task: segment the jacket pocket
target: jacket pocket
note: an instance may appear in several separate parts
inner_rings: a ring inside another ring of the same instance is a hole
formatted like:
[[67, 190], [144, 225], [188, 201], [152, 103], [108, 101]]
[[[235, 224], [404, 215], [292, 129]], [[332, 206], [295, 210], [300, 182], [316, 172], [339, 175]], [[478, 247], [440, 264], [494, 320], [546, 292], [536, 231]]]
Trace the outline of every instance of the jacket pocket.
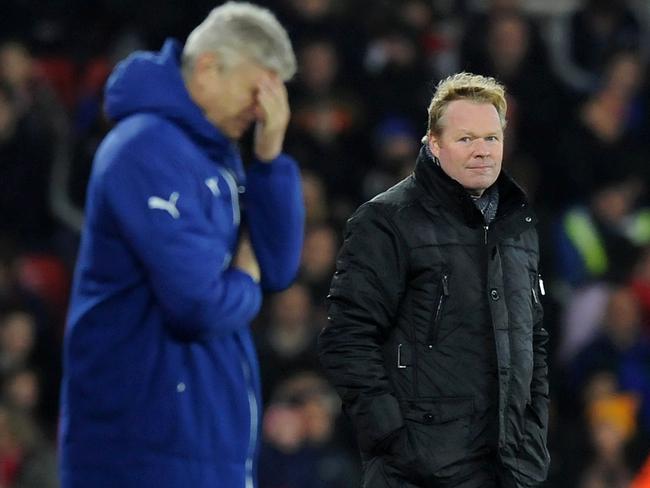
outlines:
[[438, 295], [435, 304], [435, 308], [432, 323], [429, 329], [426, 340], [429, 347], [431, 347], [437, 343], [439, 331], [445, 304], [449, 295], [449, 274], [444, 271], [440, 278]]
[[363, 479], [362, 488], [402, 488], [408, 485], [402, 474], [395, 468], [386, 462], [384, 458], [378, 456], [373, 458], [364, 466], [363, 473]]
[[462, 468], [462, 462], [466, 459], [469, 450], [470, 426], [475, 409], [472, 397], [446, 397], [422, 401], [410, 402], [404, 407], [403, 413], [416, 460], [417, 479], [433, 479], [437, 477], [457, 476]]

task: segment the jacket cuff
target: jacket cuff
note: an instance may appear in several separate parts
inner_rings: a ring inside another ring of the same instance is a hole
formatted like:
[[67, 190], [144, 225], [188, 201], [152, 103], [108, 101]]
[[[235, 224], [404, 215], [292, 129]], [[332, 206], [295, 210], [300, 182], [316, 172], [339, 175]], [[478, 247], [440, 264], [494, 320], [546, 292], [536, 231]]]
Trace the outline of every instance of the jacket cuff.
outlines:
[[251, 160], [251, 164], [248, 171], [259, 172], [257, 173], [266, 174], [281, 166], [292, 166], [297, 165], [296, 161], [292, 157], [285, 153], [281, 153], [277, 157], [271, 160], [267, 161], [263, 161], [253, 156]]

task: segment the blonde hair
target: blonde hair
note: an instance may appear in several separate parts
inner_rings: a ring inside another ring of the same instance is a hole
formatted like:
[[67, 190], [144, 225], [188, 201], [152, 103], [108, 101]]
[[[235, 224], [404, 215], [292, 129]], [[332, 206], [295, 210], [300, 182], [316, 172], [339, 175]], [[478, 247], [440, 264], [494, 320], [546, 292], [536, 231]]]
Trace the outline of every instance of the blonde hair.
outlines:
[[196, 27], [189, 35], [183, 50], [182, 63], [184, 76], [188, 76], [198, 56], [205, 52], [214, 52], [220, 54], [226, 66], [234, 64], [243, 57], [274, 71], [286, 82], [296, 73], [296, 58], [288, 34], [270, 10], [245, 2], [235, 2], [231, 1], [213, 9], [203, 22]]
[[437, 86], [435, 92], [428, 108], [428, 127], [426, 135], [422, 138], [424, 144], [430, 134], [440, 134], [442, 129], [441, 120], [449, 103], [456, 100], [467, 100], [478, 103], [487, 103], [493, 105], [497, 110], [503, 130], [506, 126], [506, 119], [507, 105], [504, 86], [492, 77], [487, 77], [466, 72], [461, 72], [450, 76], [440, 81]]

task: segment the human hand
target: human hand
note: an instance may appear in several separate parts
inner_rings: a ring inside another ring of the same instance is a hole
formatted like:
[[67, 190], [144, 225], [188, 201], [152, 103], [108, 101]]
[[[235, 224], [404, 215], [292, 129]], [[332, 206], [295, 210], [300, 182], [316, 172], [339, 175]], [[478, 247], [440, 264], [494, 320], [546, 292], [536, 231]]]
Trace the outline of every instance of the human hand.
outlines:
[[260, 282], [261, 273], [258, 262], [249, 238], [247, 234], [242, 234], [238, 246], [236, 254], [233, 260], [233, 266], [248, 274], [256, 282]]
[[284, 139], [290, 116], [290, 111], [286, 87], [280, 77], [268, 75], [262, 78], [258, 84], [258, 96], [259, 116], [255, 127], [254, 152], [257, 158], [263, 162], [269, 162], [276, 158], [282, 150]]

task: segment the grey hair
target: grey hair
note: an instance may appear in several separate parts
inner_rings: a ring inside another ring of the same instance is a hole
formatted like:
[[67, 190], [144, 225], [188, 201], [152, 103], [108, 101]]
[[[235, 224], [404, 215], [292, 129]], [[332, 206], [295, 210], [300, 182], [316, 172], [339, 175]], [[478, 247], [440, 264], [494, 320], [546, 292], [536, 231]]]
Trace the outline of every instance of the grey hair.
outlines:
[[230, 65], [244, 58], [276, 72], [285, 81], [289, 80], [296, 72], [296, 58], [288, 34], [270, 10], [247, 2], [236, 2], [230, 1], [212, 10], [202, 23], [197, 26], [189, 35], [185, 44], [182, 57], [182, 66], [184, 78], [189, 75], [198, 56], [206, 52], [218, 53], [226, 65]]

